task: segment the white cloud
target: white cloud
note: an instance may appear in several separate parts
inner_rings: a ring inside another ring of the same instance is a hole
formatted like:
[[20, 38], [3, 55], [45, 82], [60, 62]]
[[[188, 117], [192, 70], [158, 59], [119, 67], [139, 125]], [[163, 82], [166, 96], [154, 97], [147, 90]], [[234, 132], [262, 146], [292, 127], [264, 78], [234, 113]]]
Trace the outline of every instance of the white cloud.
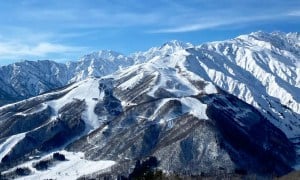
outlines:
[[11, 42], [0, 42], [0, 59], [23, 59], [26, 57], [34, 57], [38, 58], [42, 57], [46, 57], [51, 54], [63, 54], [74, 53], [79, 52], [86, 48], [80, 47], [68, 46], [60, 44], [56, 44], [47, 42], [43, 42], [36, 44], [32, 45], [19, 43]]
[[29, 52], [30, 53], [42, 56], [44, 56], [49, 53], [64, 53], [78, 51], [78, 48], [76, 47], [67, 46], [59, 44], [55, 44], [44, 42], [42, 43], [40, 43], [36, 46], [31, 48]]

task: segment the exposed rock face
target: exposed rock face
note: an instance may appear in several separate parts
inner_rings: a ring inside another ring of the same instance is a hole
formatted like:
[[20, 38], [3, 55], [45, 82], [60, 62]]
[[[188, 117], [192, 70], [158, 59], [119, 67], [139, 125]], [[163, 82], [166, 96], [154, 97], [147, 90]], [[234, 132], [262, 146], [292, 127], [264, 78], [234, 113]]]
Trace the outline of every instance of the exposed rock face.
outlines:
[[96, 114], [100, 116], [101, 114], [102, 116], [105, 114], [109, 115], [110, 117], [114, 117], [119, 115], [123, 110], [122, 109], [121, 101], [117, 99], [114, 95], [113, 91], [113, 87], [112, 83], [110, 79], [106, 80], [103, 80], [99, 82], [99, 87], [100, 93], [103, 93], [104, 95], [103, 100], [99, 101], [96, 106], [94, 110]]
[[[219, 95], [212, 95], [208, 98], [212, 99], [212, 100], [207, 109], [207, 116], [216, 123], [216, 126], [220, 132], [223, 142], [222, 147], [227, 150], [231, 157], [232, 161], [234, 161], [238, 167], [242, 169], [256, 172], [265, 173], [276, 170], [277, 175], [282, 175], [292, 170], [289, 166], [295, 163], [296, 153], [294, 149], [294, 146], [280, 130], [273, 125], [254, 108], [243, 102], [231, 95], [226, 95], [226, 99]], [[204, 97], [204, 102], [207, 101], [207, 97]], [[236, 109], [237, 105], [240, 109]], [[287, 143], [281, 143], [283, 142], [289, 142]]]

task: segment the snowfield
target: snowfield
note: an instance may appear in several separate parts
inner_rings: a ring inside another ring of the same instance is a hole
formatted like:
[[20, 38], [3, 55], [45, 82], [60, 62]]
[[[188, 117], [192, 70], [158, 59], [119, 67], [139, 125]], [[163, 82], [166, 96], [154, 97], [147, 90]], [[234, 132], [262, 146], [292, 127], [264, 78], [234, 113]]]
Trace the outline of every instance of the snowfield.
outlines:
[[11, 151], [12, 147], [14, 147], [18, 142], [24, 138], [26, 133], [22, 133], [20, 134], [14, 135], [10, 137], [7, 139], [6, 140], [6, 141], [1, 144], [0, 145], [0, 162], [4, 156], [5, 158], [5, 155]]
[[[117, 163], [114, 161], [105, 160], [99, 161], [92, 161], [84, 159], [84, 154], [80, 152], [74, 153], [76, 152], [61, 151], [58, 153], [64, 154], [66, 158], [66, 161], [60, 161], [55, 164], [47, 170], [41, 171], [39, 171], [32, 167], [32, 163], [36, 162], [39, 160], [35, 160], [27, 162], [26, 163], [19, 166], [17, 167], [28, 167], [32, 172], [29, 176], [19, 177], [18, 179], [27, 180], [38, 179], [36, 180], [51, 179], [56, 179], [73, 180], [81, 176], [90, 174], [96, 172], [100, 171], [103, 172], [109, 171], [109, 168], [115, 164]], [[11, 169], [3, 173], [6, 173], [15, 169], [15, 168]], [[46, 158], [49, 156], [46, 156], [42, 158]]]

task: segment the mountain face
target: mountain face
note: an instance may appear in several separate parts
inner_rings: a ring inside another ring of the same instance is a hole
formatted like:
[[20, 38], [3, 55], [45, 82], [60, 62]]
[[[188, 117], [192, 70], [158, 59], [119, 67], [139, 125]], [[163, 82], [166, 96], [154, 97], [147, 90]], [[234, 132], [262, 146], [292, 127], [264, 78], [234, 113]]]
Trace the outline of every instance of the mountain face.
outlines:
[[[19, 177], [31, 179], [38, 178], [101, 178], [134, 177], [135, 172], [144, 164], [150, 162], [154, 169], [177, 175], [191, 175], [209, 177], [213, 176], [251, 174], [267, 177], [274, 175], [281, 176], [298, 167], [300, 107], [299, 97], [300, 79], [300, 35], [296, 33], [285, 34], [256, 32], [225, 41], [208, 43], [198, 46], [172, 41], [157, 48], [153, 48], [146, 52], [135, 53], [129, 57], [110, 51], [104, 51], [85, 56], [80, 61], [60, 64], [49, 61], [25, 62], [2, 67], [3, 74], [12, 76], [1, 81], [7, 84], [1, 92], [5, 98], [19, 97], [20, 92], [28, 93], [23, 97], [32, 96], [51, 89], [64, 86], [63, 88], [21, 101], [0, 107], [0, 165], [3, 178], [14, 178]], [[59, 161], [56, 155], [51, 156], [52, 151], [57, 151], [65, 156], [68, 161]], [[9, 83], [9, 78], [17, 76], [14, 83]], [[29, 78], [20, 85], [24, 77]], [[39, 170], [42, 165], [44, 171]]]
[[49, 90], [62, 86], [66, 84], [70, 78], [70, 74], [67, 73], [67, 68], [65, 65], [50, 61], [27, 61], [0, 67], [0, 101], [0, 105], [5, 104], [19, 100], [29, 97], [34, 96]]
[[274, 119], [273, 123], [285, 132], [291, 138], [296, 138], [299, 136], [300, 104], [300, 68], [299, 64], [300, 60], [300, 35], [296, 33], [292, 34], [273, 33], [269, 34], [261, 32], [257, 32], [249, 35], [244, 35], [232, 40], [201, 45], [191, 52], [190, 60], [199, 59], [198, 67], [193, 66], [195, 73], [200, 74], [207, 80], [211, 81], [224, 90], [234, 95], [259, 109], [270, 119]]

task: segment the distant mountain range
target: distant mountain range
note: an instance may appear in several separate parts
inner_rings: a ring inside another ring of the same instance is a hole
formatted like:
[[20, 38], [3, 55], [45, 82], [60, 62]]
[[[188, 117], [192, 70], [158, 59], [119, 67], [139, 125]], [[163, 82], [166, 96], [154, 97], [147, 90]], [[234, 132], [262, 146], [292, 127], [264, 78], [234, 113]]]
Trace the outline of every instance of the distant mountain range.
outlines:
[[[135, 177], [146, 163], [152, 162], [146, 171], [153, 173], [163, 172], [164, 176], [170, 175], [207, 177], [216, 176], [238, 177], [256, 175], [264, 177], [281, 176], [299, 167], [300, 119], [300, 33], [276, 33], [255, 32], [229, 40], [195, 45], [175, 41], [171, 41], [160, 46], [126, 56], [112, 51], [100, 51], [85, 56], [78, 61], [63, 64], [52, 61], [26, 61], [0, 67], [0, 140], [0, 170], [5, 178], [78, 178], [84, 175], [88, 178], [100, 178]], [[69, 162], [60, 162], [50, 156], [53, 151], [64, 154]], [[33, 164], [48, 161], [46, 170], [41, 171]], [[29, 172], [28, 176], [21, 175], [17, 170]], [[98, 167], [91, 169], [87, 167], [93, 164]]]

